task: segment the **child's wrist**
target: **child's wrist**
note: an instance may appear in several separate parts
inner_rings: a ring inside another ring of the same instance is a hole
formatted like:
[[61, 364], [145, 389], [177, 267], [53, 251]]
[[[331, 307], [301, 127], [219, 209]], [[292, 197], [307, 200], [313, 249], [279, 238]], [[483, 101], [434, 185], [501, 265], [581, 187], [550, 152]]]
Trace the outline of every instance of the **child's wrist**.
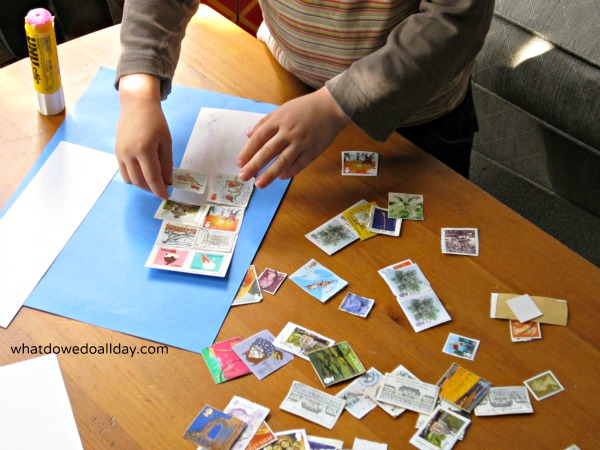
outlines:
[[145, 74], [131, 74], [123, 76], [119, 80], [119, 96], [121, 100], [126, 100], [130, 98], [152, 100], [160, 102], [160, 83], [159, 79], [151, 75]]
[[333, 97], [326, 86], [325, 86], [320, 89], [322, 95], [327, 98], [330, 104], [329, 106], [336, 117], [337, 121], [342, 128], [352, 123], [351, 119], [343, 110]]

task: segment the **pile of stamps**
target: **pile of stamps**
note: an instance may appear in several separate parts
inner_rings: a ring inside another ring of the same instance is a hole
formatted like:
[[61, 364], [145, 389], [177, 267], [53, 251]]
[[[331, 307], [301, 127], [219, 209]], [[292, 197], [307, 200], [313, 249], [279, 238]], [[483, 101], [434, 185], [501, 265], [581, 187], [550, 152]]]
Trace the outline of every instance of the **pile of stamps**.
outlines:
[[211, 180], [204, 174], [181, 169], [173, 169], [173, 191], [180, 190], [196, 193], [197, 203], [187, 203], [170, 199], [162, 201], [154, 217], [163, 221], [155, 244], [146, 263], [146, 267], [220, 277], [225, 276], [231, 261], [246, 208], [253, 192], [253, 179], [243, 182], [235, 175], [219, 173]]
[[[455, 363], [435, 382], [420, 380], [403, 365], [386, 374], [371, 366], [367, 371], [348, 341], [336, 343], [334, 339], [295, 323], [289, 322], [275, 335], [265, 329], [245, 339], [238, 337], [213, 344], [201, 352], [215, 383], [222, 383], [250, 373], [262, 380], [299, 357], [310, 364], [323, 389], [344, 382], [351, 382], [334, 395], [294, 380], [279, 408], [328, 429], [333, 428], [344, 410], [359, 420], [378, 407], [395, 419], [408, 410], [417, 413], [415, 432], [409, 443], [421, 449], [450, 448], [463, 437], [473, 415], [484, 416], [533, 413], [528, 391], [539, 401], [562, 390], [562, 386], [549, 370], [516, 386], [493, 387], [491, 382]], [[451, 319], [434, 294], [430, 284], [417, 265], [408, 259], [378, 271], [393, 291], [416, 333]], [[252, 428], [240, 432], [240, 436], [256, 436], [254, 443], [230, 447], [193, 439], [190, 430], [198, 429], [198, 417], [185, 435], [203, 448], [239, 448], [276, 450], [284, 440], [290, 440], [300, 449], [343, 449], [343, 443], [307, 435], [303, 428], [273, 433], [266, 421], [265, 407], [261, 407], [263, 413]], [[316, 261], [312, 260], [288, 277], [302, 289], [323, 303], [348, 284]], [[450, 332], [442, 352], [473, 361], [480, 341]], [[348, 313], [366, 317], [373, 303], [355, 301]], [[272, 269], [265, 269], [264, 273], [271, 274], [268, 285], [276, 290], [287, 276]], [[356, 439], [353, 449], [385, 449], [388, 445]], [[251, 414], [238, 412], [236, 416], [228, 406], [222, 412], [208, 405], [211, 410], [242, 420]], [[349, 299], [370, 300], [348, 292], [339, 307], [342, 311]], [[497, 293], [493, 298], [498, 305]], [[328, 286], [336, 286], [327, 292]]]
[[[375, 202], [368, 202], [363, 199], [329, 220], [305, 236], [329, 256], [358, 240], [364, 241], [378, 235], [400, 236], [403, 220], [409, 220], [420, 221], [424, 220], [424, 201], [422, 195], [390, 192], [388, 196], [388, 208], [379, 207]], [[441, 228], [441, 252], [447, 254], [474, 256], [479, 256], [479, 237], [477, 228]]]
[[[548, 371], [524, 381], [522, 385], [493, 387], [491, 382], [455, 363], [434, 380], [420, 380], [400, 363], [392, 372], [384, 373], [373, 367], [366, 369], [348, 341], [339, 342], [296, 323], [289, 322], [275, 334], [266, 329], [246, 338], [237, 337], [215, 343], [200, 352], [214, 380], [218, 384], [251, 374], [261, 380], [297, 359], [311, 366], [322, 390], [294, 380], [280, 404], [280, 409], [328, 429], [333, 429], [344, 410], [359, 420], [378, 407], [395, 419], [407, 411], [416, 412], [415, 431], [409, 442], [419, 449], [450, 449], [464, 437], [473, 416], [490, 416], [533, 413], [529, 392], [539, 401], [564, 390], [555, 376]], [[236, 396], [221, 410], [207, 404], [185, 432], [184, 437], [205, 449], [278, 450], [289, 448], [300, 450], [345, 449], [343, 441], [308, 435], [302, 428], [275, 432], [267, 424], [268, 408]], [[399, 236], [403, 220], [424, 220], [422, 195], [389, 193], [387, 209], [362, 199], [305, 236], [329, 256], [356, 241], [369, 239], [380, 234]], [[452, 320], [419, 266], [411, 260], [405, 260], [378, 270], [416, 333]], [[285, 279], [289, 279], [303, 291], [324, 304], [350, 284], [315, 259], [311, 259], [290, 275], [266, 267], [258, 277], [254, 266], [250, 267], [232, 305], [240, 305], [261, 301], [263, 291], [274, 295]], [[553, 299], [505, 294], [492, 294], [491, 318], [510, 320], [510, 329], [527, 328], [512, 340], [520, 343], [537, 337], [534, 327], [541, 338], [538, 322], [566, 325], [566, 302]], [[479, 242], [477, 228], [442, 228], [441, 245], [443, 253], [479, 256]], [[371, 152], [342, 152], [342, 175], [376, 176], [378, 155]], [[441, 351], [458, 358], [473, 360], [479, 347], [479, 340], [450, 332]], [[376, 301], [348, 291], [340, 304], [339, 310], [366, 319]], [[386, 450], [389, 444], [372, 442], [356, 438], [352, 450]], [[348, 383], [334, 395], [324, 391], [342, 382]], [[393, 442], [394, 449], [403, 443]]]
[[[214, 449], [255, 450], [263, 448], [274, 450], [292, 449], [297, 450], [311, 450], [338, 448], [343, 448], [343, 441], [316, 436], [307, 435], [305, 429], [295, 429], [274, 433], [264, 421], [270, 412], [268, 408], [235, 395], [222, 411], [207, 404], [201, 411], [185, 432], [184, 437], [197, 445], [199, 449]], [[363, 445], [362, 450], [377, 450]]]
[[[280, 409], [329, 429], [333, 428], [344, 410], [359, 420], [375, 409], [380, 408], [395, 419], [408, 410], [416, 413], [415, 432], [409, 443], [420, 449], [451, 449], [457, 441], [463, 439], [472, 415], [489, 416], [533, 413], [528, 391], [539, 401], [564, 390], [550, 370], [525, 381], [521, 386], [492, 387], [492, 383], [454, 362], [435, 383], [419, 379], [402, 365], [388, 373], [383, 373], [371, 366], [367, 371], [347, 340], [337, 343], [329, 337], [289, 321], [276, 336], [267, 329], [245, 339], [239, 337], [216, 343], [202, 350], [202, 355], [215, 382], [219, 384], [251, 373], [261, 380], [298, 358], [308, 362], [324, 389], [345, 381], [352, 381], [334, 395], [295, 380], [280, 405]], [[217, 449], [261, 449], [273, 450], [284, 448], [287, 441], [299, 449], [344, 449], [344, 442], [313, 436], [307, 436], [304, 429], [298, 429], [273, 432], [266, 421], [269, 412], [267, 408], [235, 396], [223, 411], [207, 405], [190, 426], [184, 436], [204, 448]], [[451, 332], [442, 351], [460, 358], [473, 360], [480, 342]], [[238, 423], [239, 431], [227, 444], [220, 441], [225, 435], [216, 434], [215, 441], [207, 440], [208, 430], [212, 429], [206, 415], [206, 407], [219, 418]], [[404, 261], [381, 270], [392, 281], [394, 271], [401, 270], [403, 274], [409, 266], [418, 273], [417, 284], [430, 287], [415, 264]], [[353, 449], [386, 449], [388, 445], [356, 439]], [[392, 289], [401, 299], [404, 293], [396, 283]], [[430, 324], [442, 323], [434, 318]], [[312, 261], [306, 265], [315, 266]]]
[[[347, 381], [353, 380], [334, 395], [295, 380], [280, 405], [280, 409], [329, 429], [333, 428], [344, 410], [359, 420], [378, 407], [395, 419], [408, 410], [417, 413], [415, 432], [409, 442], [420, 449], [449, 448], [463, 438], [473, 413], [480, 416], [533, 413], [527, 388], [537, 396], [541, 389], [551, 389], [547, 373], [525, 382], [524, 386], [494, 387], [485, 379], [455, 363], [434, 383], [421, 380], [402, 365], [385, 374], [373, 367], [366, 370], [348, 341], [337, 343], [332, 339], [295, 323], [288, 322], [276, 337], [266, 329], [246, 339], [236, 338], [214, 344], [202, 350], [202, 355], [216, 383], [222, 383], [250, 373], [261, 380], [300, 357], [311, 365], [323, 388]], [[284, 440], [289, 439], [300, 449], [343, 449], [343, 442], [307, 436], [303, 428], [273, 433], [266, 421], [269, 412], [267, 408], [235, 396], [222, 411], [207, 405], [190, 426], [184, 436], [204, 448], [268, 449], [273, 450]], [[206, 416], [206, 408], [218, 417], [238, 424], [239, 433], [226, 444], [220, 440], [231, 435], [216, 433], [213, 442], [207, 439], [213, 426]], [[386, 444], [370, 443], [366, 441], [352, 448], [387, 448]]]

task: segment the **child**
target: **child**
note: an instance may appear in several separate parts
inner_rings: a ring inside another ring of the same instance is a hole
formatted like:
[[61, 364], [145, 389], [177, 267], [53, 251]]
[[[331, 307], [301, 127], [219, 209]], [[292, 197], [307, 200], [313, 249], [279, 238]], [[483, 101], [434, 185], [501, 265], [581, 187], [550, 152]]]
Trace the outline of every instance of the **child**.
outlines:
[[[317, 90], [286, 103], [261, 120], [249, 134], [249, 140], [239, 154], [240, 180], [249, 180], [274, 159], [273, 163], [255, 179], [257, 188], [265, 187], [277, 177], [285, 179], [294, 176], [325, 150], [348, 124], [354, 123], [374, 139], [384, 140], [396, 130], [462, 174], [468, 176], [470, 150], [476, 125], [470, 90], [470, 70], [489, 28], [494, 5], [494, 0], [355, 0], [308, 2], [297, 0], [260, 0], [264, 21], [259, 35], [282, 65]], [[123, 179], [165, 199], [172, 174], [171, 137], [160, 103], [169, 93], [186, 26], [198, 6], [198, 0], [128, 0], [125, 5], [121, 33], [122, 51], [117, 72], [121, 108], [115, 150]]]

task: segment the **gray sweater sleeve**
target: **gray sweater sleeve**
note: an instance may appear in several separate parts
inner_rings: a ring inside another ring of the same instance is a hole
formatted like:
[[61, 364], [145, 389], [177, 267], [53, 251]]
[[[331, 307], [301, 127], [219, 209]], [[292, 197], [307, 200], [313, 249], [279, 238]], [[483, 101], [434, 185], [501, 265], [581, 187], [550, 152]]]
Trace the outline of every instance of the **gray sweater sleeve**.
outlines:
[[180, 54], [181, 46], [187, 25], [198, 8], [200, 0], [125, 0], [120, 38], [121, 42], [121, 51], [118, 63], [115, 85], [118, 89], [119, 78], [126, 74], [141, 73], [153, 75], [161, 80], [161, 98], [165, 99], [171, 90], [171, 83]]
[[[490, 25], [495, 0], [421, 0], [419, 12], [410, 16], [395, 27], [382, 48], [354, 63], [351, 67], [327, 82], [327, 87], [336, 101], [353, 122], [375, 139], [384, 140], [398, 127], [425, 122], [453, 109], [464, 96], [473, 60], [481, 48]], [[153, 75], [161, 79], [161, 96], [164, 100], [169, 93], [187, 24], [197, 9], [200, 0], [126, 0], [121, 31], [121, 54], [117, 68], [116, 87], [120, 76], [132, 73], [144, 73]]]
[[327, 87], [336, 101], [353, 122], [375, 139], [384, 140], [398, 127], [425, 122], [452, 110], [464, 96], [473, 61], [482, 47], [490, 24], [495, 0], [421, 0], [419, 11], [398, 24], [389, 36], [385, 45], [373, 53], [357, 61], [348, 69], [326, 83]]

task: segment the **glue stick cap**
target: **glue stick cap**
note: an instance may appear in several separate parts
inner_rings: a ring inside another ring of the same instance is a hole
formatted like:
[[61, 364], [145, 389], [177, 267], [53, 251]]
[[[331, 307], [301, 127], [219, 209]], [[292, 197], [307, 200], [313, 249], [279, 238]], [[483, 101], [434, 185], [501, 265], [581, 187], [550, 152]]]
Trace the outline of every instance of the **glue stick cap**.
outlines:
[[49, 11], [43, 8], [37, 8], [29, 11], [25, 19], [25, 28], [34, 81], [39, 112], [45, 115], [55, 115], [61, 113], [65, 107], [64, 94], [61, 81], [54, 27], [54, 18]]
[[29, 11], [29, 12], [25, 18], [25, 20], [29, 25], [34, 26], [41, 26], [49, 24], [53, 21], [53, 17], [49, 11], [43, 8], [37, 8]]

